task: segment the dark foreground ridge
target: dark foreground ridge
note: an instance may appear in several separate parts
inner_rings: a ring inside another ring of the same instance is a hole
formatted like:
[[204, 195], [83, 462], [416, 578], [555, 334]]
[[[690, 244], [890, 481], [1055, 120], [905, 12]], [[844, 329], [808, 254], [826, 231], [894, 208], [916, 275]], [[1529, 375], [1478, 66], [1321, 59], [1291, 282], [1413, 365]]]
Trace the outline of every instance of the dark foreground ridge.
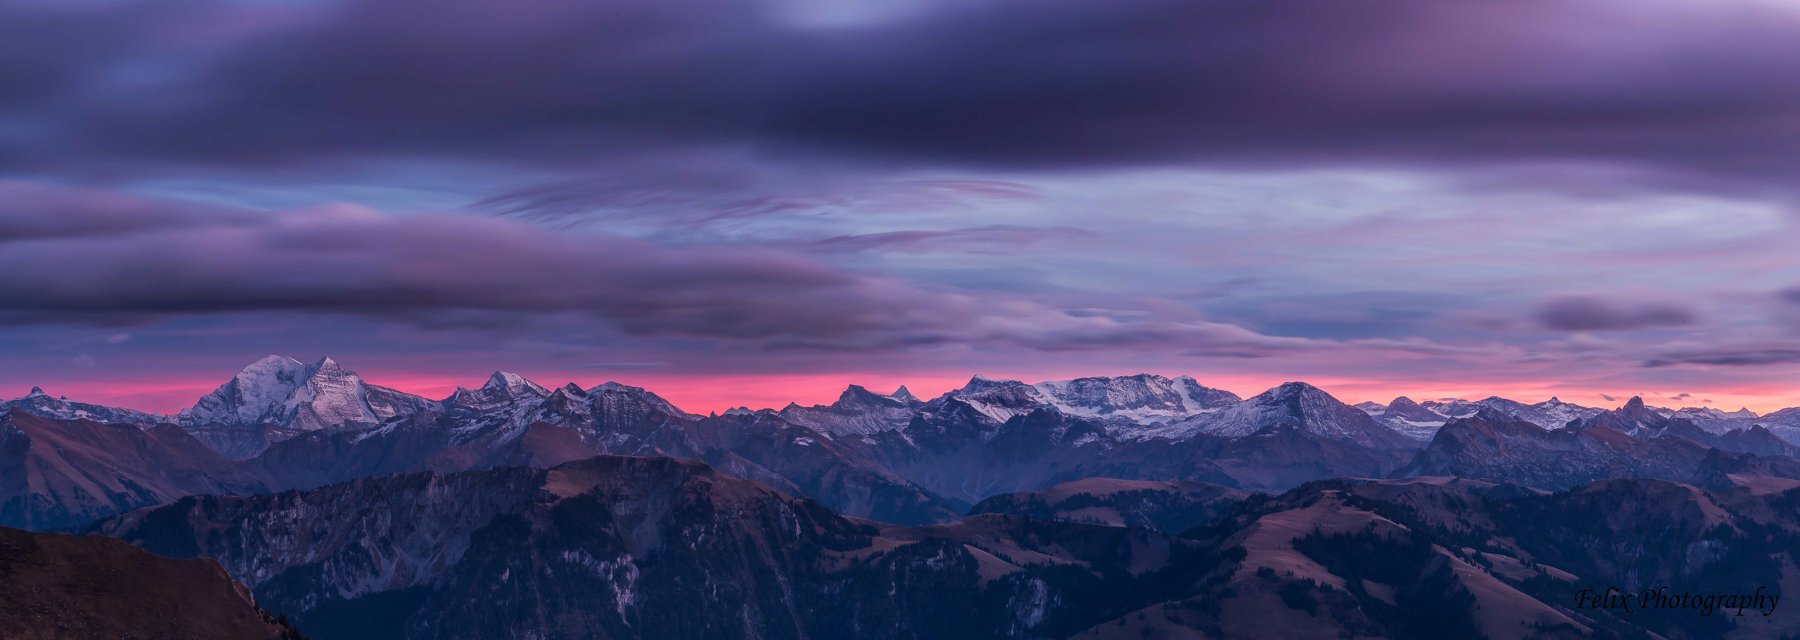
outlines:
[[258, 608], [249, 593], [212, 560], [163, 558], [113, 539], [27, 532], [0, 526], [0, 638], [11, 640], [109, 639], [130, 638], [145, 640], [300, 640], [301, 636], [285, 622]]

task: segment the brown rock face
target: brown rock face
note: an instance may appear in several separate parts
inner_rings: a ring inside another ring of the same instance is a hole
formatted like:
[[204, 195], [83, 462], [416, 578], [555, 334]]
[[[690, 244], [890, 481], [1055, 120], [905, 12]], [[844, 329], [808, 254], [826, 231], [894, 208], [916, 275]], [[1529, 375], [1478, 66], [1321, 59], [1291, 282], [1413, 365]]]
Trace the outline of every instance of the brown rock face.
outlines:
[[37, 533], [0, 527], [0, 638], [14, 640], [108, 639], [129, 638], [144, 640], [219, 640], [295, 638], [294, 632], [257, 607], [247, 591], [211, 560], [164, 558], [113, 539]]

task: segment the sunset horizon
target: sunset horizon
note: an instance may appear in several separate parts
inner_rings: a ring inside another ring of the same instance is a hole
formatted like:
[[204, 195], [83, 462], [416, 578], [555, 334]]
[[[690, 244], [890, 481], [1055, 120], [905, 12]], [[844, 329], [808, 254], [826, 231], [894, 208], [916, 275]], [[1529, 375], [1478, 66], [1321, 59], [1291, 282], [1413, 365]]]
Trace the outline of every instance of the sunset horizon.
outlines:
[[0, 639], [241, 638], [260, 640], [1767, 640], [1800, 636], [1800, 88], [1799, 0], [0, 0]]
[[[720, 413], [735, 408], [779, 409], [791, 403], [803, 406], [831, 404], [849, 386], [860, 386], [880, 394], [903, 387], [925, 400], [959, 389], [973, 377], [1034, 383], [1093, 377], [1115, 377], [1147, 374], [1173, 378], [1187, 375], [1205, 386], [1249, 397], [1288, 382], [1303, 382], [1319, 387], [1349, 404], [1371, 402], [1383, 405], [1400, 396], [1419, 401], [1478, 400], [1498, 396], [1531, 404], [1553, 399], [1599, 408], [1621, 407], [1630, 397], [1641, 397], [1649, 405], [1670, 408], [1706, 408], [1729, 412], [1746, 408], [1760, 415], [1800, 405], [1800, 396], [1744, 395], [1729, 393], [1676, 393], [1639, 389], [1557, 387], [1527, 383], [1448, 383], [1403, 387], [1381, 380], [1264, 376], [1198, 375], [1184, 372], [1115, 370], [1092, 373], [1066, 372], [1048, 377], [1032, 372], [979, 372], [957, 375], [854, 373], [827, 373], [799, 376], [773, 375], [742, 375], [705, 378], [627, 372], [609, 376], [580, 371], [569, 372], [493, 369], [481, 375], [458, 376], [440, 375], [420, 376], [382, 368], [379, 363], [333, 359], [362, 375], [368, 382], [434, 400], [448, 397], [459, 388], [478, 388], [492, 373], [512, 372], [551, 389], [570, 383], [586, 388], [610, 382], [643, 388], [694, 414]], [[195, 400], [211, 392], [238, 370], [233, 369], [210, 378], [137, 384], [114, 380], [68, 380], [54, 385], [34, 384], [14, 393], [0, 393], [0, 400], [26, 395], [35, 387], [54, 397], [172, 415], [192, 406]], [[327, 356], [294, 359], [309, 363]]]

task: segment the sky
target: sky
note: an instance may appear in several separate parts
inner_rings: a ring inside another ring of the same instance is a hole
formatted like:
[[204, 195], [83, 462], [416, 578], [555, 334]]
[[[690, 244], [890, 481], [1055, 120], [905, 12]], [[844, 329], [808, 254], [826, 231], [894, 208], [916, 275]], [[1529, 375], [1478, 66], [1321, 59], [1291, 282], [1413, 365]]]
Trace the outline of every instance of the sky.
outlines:
[[53, 395], [159, 411], [177, 411], [264, 354], [334, 358], [379, 384], [438, 397], [503, 368], [548, 384], [618, 381], [650, 388], [691, 411], [831, 401], [847, 382], [935, 395], [975, 375], [1037, 380], [1153, 371], [1249, 395], [1287, 380], [1307, 380], [1348, 401], [1491, 396], [1612, 406], [1635, 394], [1655, 404], [1769, 411], [1800, 401], [1800, 2], [1616, 0], [1106, 0], [535, 0], [527, 4], [465, 0], [0, 0], [0, 398], [41, 386]]

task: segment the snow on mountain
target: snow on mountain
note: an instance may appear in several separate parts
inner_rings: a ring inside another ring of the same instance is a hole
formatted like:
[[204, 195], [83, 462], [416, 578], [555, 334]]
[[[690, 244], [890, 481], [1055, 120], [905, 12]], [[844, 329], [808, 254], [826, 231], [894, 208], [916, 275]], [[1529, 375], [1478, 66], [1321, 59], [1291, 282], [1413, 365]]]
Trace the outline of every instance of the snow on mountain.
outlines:
[[659, 413], [690, 420], [700, 420], [701, 416], [684, 411], [660, 396], [643, 388], [610, 381], [585, 390], [589, 395], [596, 397], [596, 408], [610, 407], [614, 410], [623, 410], [638, 413]]
[[1041, 382], [1033, 386], [1054, 406], [1070, 415], [1102, 419], [1115, 418], [1145, 423], [1155, 423], [1182, 419], [1221, 408], [1240, 401], [1239, 397], [1227, 391], [1204, 387], [1191, 377], [1181, 376], [1174, 379], [1152, 374], [1138, 374], [1133, 376], [1076, 378], [1072, 380]]
[[1471, 417], [1484, 408], [1492, 409], [1505, 415], [1528, 421], [1546, 429], [1557, 429], [1573, 421], [1591, 418], [1606, 410], [1563, 402], [1556, 396], [1538, 404], [1529, 404], [1494, 396], [1477, 401], [1457, 400], [1443, 401], [1429, 401], [1419, 404], [1425, 409], [1449, 419]]
[[1416, 440], [1429, 441], [1438, 429], [1449, 420], [1446, 416], [1432, 411], [1405, 396], [1399, 396], [1386, 405], [1370, 402], [1361, 403], [1354, 406], [1367, 413], [1379, 423]]
[[1664, 413], [1667, 417], [1686, 419], [1691, 421], [1706, 431], [1717, 434], [1722, 434], [1732, 431], [1745, 429], [1762, 423], [1757, 414], [1745, 408], [1730, 412], [1708, 407], [1685, 407]]
[[1776, 435], [1791, 443], [1800, 445], [1800, 407], [1795, 407], [1775, 411], [1760, 417], [1756, 422], [1764, 426]]
[[953, 400], [959, 401], [999, 423], [1040, 408], [1052, 407], [1067, 415], [1100, 420], [1116, 426], [1122, 423], [1135, 427], [1177, 421], [1228, 406], [1241, 400], [1231, 392], [1202, 386], [1191, 377], [1183, 376], [1173, 379], [1151, 373], [1114, 377], [1090, 377], [1030, 384], [1012, 380], [996, 380], [976, 375], [962, 388], [950, 392], [932, 402], [934, 406]]
[[447, 408], [459, 408], [476, 410], [493, 408], [533, 398], [541, 398], [550, 394], [549, 390], [519, 375], [496, 370], [481, 387], [474, 389], [460, 387], [441, 403]]
[[16, 410], [41, 417], [65, 420], [82, 419], [111, 424], [129, 424], [142, 427], [171, 422], [171, 416], [149, 413], [128, 409], [72, 401], [65, 397], [54, 397], [34, 386], [26, 396], [0, 402], [0, 414], [10, 410]]
[[902, 386], [895, 393], [886, 395], [874, 393], [859, 385], [849, 385], [834, 404], [805, 407], [792, 403], [778, 412], [784, 419], [795, 424], [838, 436], [863, 435], [904, 428], [910, 421], [919, 402]]
[[1236, 403], [1219, 410], [1167, 425], [1138, 432], [1141, 437], [1158, 437], [1181, 439], [1203, 434], [1235, 439], [1248, 437], [1266, 430], [1298, 430], [1326, 438], [1348, 440], [1364, 447], [1394, 449], [1418, 447], [1417, 442], [1379, 423], [1362, 411], [1344, 404], [1317, 387], [1301, 382], [1288, 382], [1247, 400]]
[[328, 357], [310, 365], [286, 357], [270, 355], [252, 364], [178, 416], [184, 426], [211, 425], [274, 425], [304, 431], [374, 424], [386, 419], [414, 412], [432, 404], [424, 398], [364, 382], [359, 376]]

